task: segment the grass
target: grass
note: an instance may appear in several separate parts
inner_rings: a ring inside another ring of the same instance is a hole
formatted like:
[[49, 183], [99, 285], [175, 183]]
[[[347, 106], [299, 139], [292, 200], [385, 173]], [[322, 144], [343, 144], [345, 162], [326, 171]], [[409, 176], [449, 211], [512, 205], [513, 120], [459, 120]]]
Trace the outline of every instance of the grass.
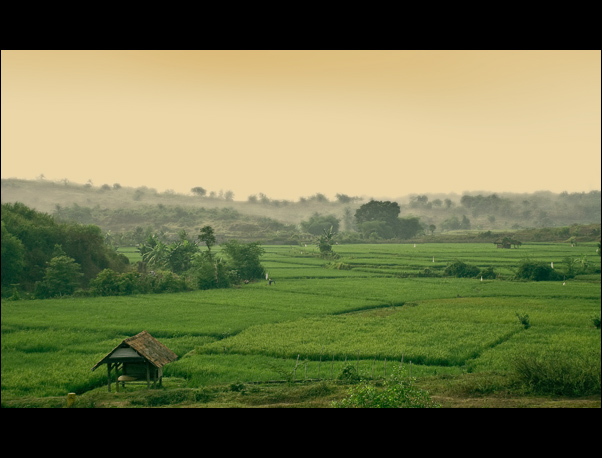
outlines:
[[[407, 244], [403, 245], [336, 245], [339, 261], [352, 266], [351, 270], [328, 269], [313, 247], [267, 246], [262, 262], [276, 283], [270, 286], [263, 280], [236, 288], [171, 294], [2, 302], [2, 405], [60, 405], [67, 392], [75, 392], [83, 405], [98, 406], [119, 398], [106, 398], [106, 371], [90, 369], [123, 339], [145, 329], [179, 355], [179, 359], [164, 368], [167, 389], [181, 392], [155, 399], [122, 401], [129, 406], [213, 405], [307, 405], [328, 407], [327, 399], [345, 395], [334, 380], [347, 364], [354, 364], [364, 377], [375, 380], [390, 373], [395, 364], [411, 364], [419, 385], [450, 395], [438, 380], [448, 380], [453, 398], [509, 392], [515, 397], [525, 396], [525, 387], [547, 386], [561, 374], [572, 374], [562, 393], [599, 396], [600, 333], [591, 318], [600, 315], [600, 260], [591, 244], [572, 247], [567, 244], [531, 244], [505, 251], [489, 244]], [[442, 269], [455, 259], [509, 273], [524, 258], [554, 262], [555, 269], [563, 269], [562, 258], [587, 255], [592, 271], [567, 282], [523, 282], [500, 279], [492, 280], [413, 276], [427, 267]], [[539, 363], [553, 353], [562, 360], [550, 368]], [[530, 369], [519, 378], [520, 356], [527, 355]], [[260, 386], [250, 382], [289, 381], [282, 386]], [[323, 378], [321, 389], [316, 383], [303, 389], [298, 383]], [[525, 330], [516, 315], [528, 315], [531, 326]], [[246, 395], [226, 387], [241, 386]], [[323, 391], [323, 397], [306, 394]], [[531, 394], [541, 396], [541, 392], [533, 388]]]

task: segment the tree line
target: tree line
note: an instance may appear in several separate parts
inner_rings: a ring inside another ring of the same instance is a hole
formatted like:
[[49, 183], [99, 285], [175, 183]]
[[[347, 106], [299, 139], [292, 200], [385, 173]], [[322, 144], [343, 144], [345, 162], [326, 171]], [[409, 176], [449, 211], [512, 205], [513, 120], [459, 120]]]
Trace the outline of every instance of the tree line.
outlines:
[[23, 296], [31, 298], [47, 298], [74, 295], [120, 295], [142, 293], [155, 293], [226, 287], [245, 281], [252, 281], [266, 274], [259, 260], [263, 252], [259, 242], [241, 243], [234, 239], [222, 244], [219, 251], [213, 249], [216, 244], [216, 237], [211, 226], [204, 226], [196, 237], [189, 236], [185, 231], [181, 231], [176, 240], [169, 241], [163, 234], [149, 234], [144, 242], [137, 246], [143, 260], [131, 265], [125, 254], [119, 254], [107, 241], [99, 226], [76, 223], [59, 223], [50, 215], [36, 211], [19, 202], [2, 204], [1, 219], [1, 297], [17, 299]]

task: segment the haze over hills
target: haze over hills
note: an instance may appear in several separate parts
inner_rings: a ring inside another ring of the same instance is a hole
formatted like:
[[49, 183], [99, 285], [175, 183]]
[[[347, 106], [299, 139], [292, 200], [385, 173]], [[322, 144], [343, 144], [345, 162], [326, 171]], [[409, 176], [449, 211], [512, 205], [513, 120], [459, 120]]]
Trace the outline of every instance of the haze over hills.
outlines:
[[[96, 186], [65, 181], [1, 179], [2, 203], [20, 202], [39, 211], [51, 214], [59, 220], [99, 225], [103, 231], [118, 234], [157, 231], [173, 236], [183, 229], [189, 233], [196, 233], [202, 225], [211, 224], [219, 234], [242, 239], [261, 238], [275, 242], [296, 240], [299, 236], [300, 224], [315, 215], [331, 215], [340, 221], [339, 232], [356, 232], [354, 214], [359, 207], [371, 200], [385, 200], [364, 196], [348, 196], [339, 193], [334, 201], [320, 193], [300, 198], [296, 201], [276, 200], [264, 195], [251, 196], [245, 201], [236, 201], [226, 193], [208, 193], [204, 196], [171, 192], [160, 192], [148, 187], [123, 187], [118, 184]], [[555, 193], [543, 191], [529, 194], [476, 192], [462, 194], [420, 194], [387, 199], [400, 205], [400, 218], [418, 217], [427, 234], [440, 234], [460, 229], [469, 229], [479, 231], [503, 231], [534, 228], [597, 224], [601, 221], [601, 191], [577, 193]], [[469, 223], [461, 227], [452, 224], [460, 221]]]

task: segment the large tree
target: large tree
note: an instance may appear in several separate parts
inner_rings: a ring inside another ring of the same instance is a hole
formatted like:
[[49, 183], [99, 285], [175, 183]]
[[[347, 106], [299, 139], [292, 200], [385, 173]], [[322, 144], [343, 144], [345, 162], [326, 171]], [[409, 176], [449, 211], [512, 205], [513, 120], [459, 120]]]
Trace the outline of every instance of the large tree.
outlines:
[[236, 240], [231, 240], [221, 245], [222, 251], [229, 259], [228, 264], [233, 271], [236, 271], [238, 280], [250, 280], [260, 278], [265, 275], [265, 269], [261, 264], [259, 259], [265, 250], [260, 246], [260, 242], [241, 243]]
[[359, 228], [365, 238], [374, 238], [372, 237], [387, 239], [396, 238], [407, 239], [412, 237], [424, 229], [416, 217], [399, 218], [400, 208], [399, 204], [395, 202], [371, 200], [369, 203], [363, 205], [356, 210], [355, 217]]
[[[18, 239], [23, 249], [23, 252], [16, 253], [22, 261], [22, 269], [17, 279], [13, 274], [9, 283], [19, 283], [19, 290], [32, 291], [36, 282], [42, 281], [46, 274], [46, 267], [51, 259], [56, 256], [54, 252], [55, 245], [61, 245], [65, 255], [75, 261], [81, 268], [83, 275], [82, 282], [83, 286], [103, 269], [110, 267], [118, 271], [126, 270], [127, 262], [127, 257], [118, 254], [105, 243], [105, 239], [99, 227], [91, 225], [68, 223], [57, 223], [53, 217], [49, 215], [30, 208], [20, 202], [1, 204], [1, 218], [6, 232], [3, 232], [2, 246], [4, 247], [6, 237], [7, 248], [11, 248], [12, 237]], [[3, 274], [8, 265], [3, 262], [2, 266]]]
[[37, 298], [44, 298], [71, 295], [80, 284], [80, 280], [83, 276], [80, 265], [72, 258], [62, 253], [61, 255], [54, 257], [49, 261], [45, 271], [44, 277], [42, 281], [36, 283], [36, 288], [35, 293]]
[[316, 212], [310, 217], [308, 221], [303, 221], [300, 223], [301, 227], [304, 231], [309, 233], [313, 235], [321, 235], [325, 231], [332, 229], [332, 232], [335, 233], [339, 231], [339, 227], [340, 221], [335, 215], [322, 215]]
[[19, 283], [25, 263], [25, 250], [21, 241], [6, 229], [4, 221], [1, 221], [1, 275], [1, 287], [8, 295], [9, 291], [5, 288], [12, 284]]
[[355, 213], [355, 217], [358, 224], [370, 221], [384, 221], [394, 226], [400, 212], [400, 205], [396, 202], [371, 200], [371, 201], [359, 207]]

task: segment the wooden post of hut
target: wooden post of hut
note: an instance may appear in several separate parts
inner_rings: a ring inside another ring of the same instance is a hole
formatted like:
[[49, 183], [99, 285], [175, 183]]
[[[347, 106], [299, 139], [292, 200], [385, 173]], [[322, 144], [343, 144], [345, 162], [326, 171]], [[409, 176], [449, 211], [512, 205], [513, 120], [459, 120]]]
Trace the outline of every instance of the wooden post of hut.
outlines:
[[[102, 364], [107, 364], [108, 391], [111, 391], [112, 368], [115, 370], [116, 391], [119, 391], [119, 382], [125, 387], [125, 383], [145, 382], [148, 389], [152, 380], [155, 389], [158, 381], [162, 386], [162, 366], [177, 359], [177, 355], [145, 331], [124, 340], [95, 365], [92, 369], [92, 372]], [[122, 374], [118, 375], [121, 369]]]

